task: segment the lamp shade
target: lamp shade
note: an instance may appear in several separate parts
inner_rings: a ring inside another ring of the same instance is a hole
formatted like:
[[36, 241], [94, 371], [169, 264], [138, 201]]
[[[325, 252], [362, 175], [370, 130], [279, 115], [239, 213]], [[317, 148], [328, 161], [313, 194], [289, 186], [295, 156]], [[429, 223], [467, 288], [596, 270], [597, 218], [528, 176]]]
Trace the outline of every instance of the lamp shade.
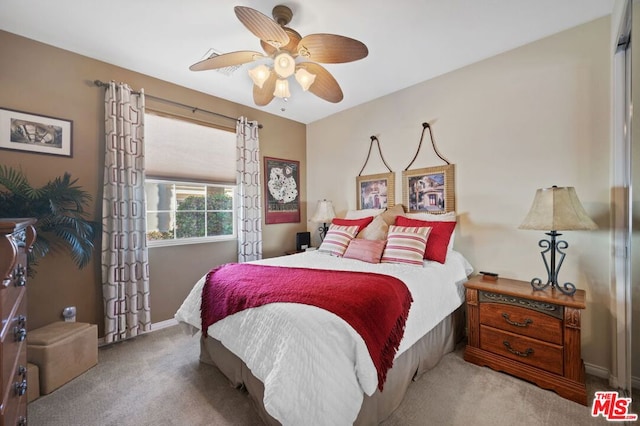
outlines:
[[264, 84], [269, 77], [270, 73], [270, 69], [263, 64], [249, 70], [248, 72], [255, 85], [262, 89]]
[[279, 76], [283, 78], [287, 78], [293, 74], [295, 70], [295, 59], [291, 55], [286, 52], [281, 52], [275, 56], [274, 61], [274, 69]]
[[295, 77], [298, 82], [304, 91], [307, 91], [314, 82], [316, 77], [316, 75], [309, 72], [303, 68], [299, 68], [295, 73]]
[[291, 97], [289, 89], [288, 80], [282, 79], [278, 79], [276, 82], [275, 89], [273, 94], [275, 97], [282, 98], [287, 98]]
[[597, 229], [597, 225], [593, 221], [587, 214], [579, 200], [575, 191], [574, 187], [560, 187], [554, 186], [550, 188], [538, 189], [529, 212], [518, 229], [557, 231], [562, 230], [592, 230]]
[[311, 222], [322, 223], [327, 223], [331, 222], [336, 215], [331, 201], [325, 200], [319, 200], [314, 214], [310, 220]]

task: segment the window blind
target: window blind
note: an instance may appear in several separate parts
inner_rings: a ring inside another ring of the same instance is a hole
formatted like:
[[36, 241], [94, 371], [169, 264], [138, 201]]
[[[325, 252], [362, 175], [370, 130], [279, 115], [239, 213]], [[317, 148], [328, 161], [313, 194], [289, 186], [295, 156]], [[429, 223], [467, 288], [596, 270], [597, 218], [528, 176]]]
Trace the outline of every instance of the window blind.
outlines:
[[202, 181], [232, 184], [236, 184], [236, 137], [235, 133], [184, 120], [149, 113], [145, 115], [145, 163], [146, 175], [150, 177]]

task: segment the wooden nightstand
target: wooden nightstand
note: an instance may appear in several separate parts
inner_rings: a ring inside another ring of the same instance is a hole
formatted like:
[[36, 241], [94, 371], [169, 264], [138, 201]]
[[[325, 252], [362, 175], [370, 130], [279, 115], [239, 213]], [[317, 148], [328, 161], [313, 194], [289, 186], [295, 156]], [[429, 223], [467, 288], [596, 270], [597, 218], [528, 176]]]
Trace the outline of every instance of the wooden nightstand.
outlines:
[[486, 281], [478, 276], [472, 278], [466, 283], [467, 323], [468, 343], [465, 350], [464, 360], [513, 375], [534, 383], [543, 388], [551, 390], [566, 398], [586, 406], [587, 400], [583, 362], [581, 358], [580, 323], [581, 310], [586, 308], [584, 290], [577, 290], [573, 296], [567, 296], [556, 290], [534, 291], [529, 282], [500, 278], [496, 281]]

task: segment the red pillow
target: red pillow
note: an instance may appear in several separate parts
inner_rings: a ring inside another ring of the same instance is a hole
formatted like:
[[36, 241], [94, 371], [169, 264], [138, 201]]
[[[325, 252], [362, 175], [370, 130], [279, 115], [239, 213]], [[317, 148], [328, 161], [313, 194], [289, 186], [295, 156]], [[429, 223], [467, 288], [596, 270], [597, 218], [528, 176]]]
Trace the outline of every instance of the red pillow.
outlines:
[[457, 222], [453, 221], [425, 221], [416, 219], [412, 219], [402, 216], [397, 216], [395, 224], [399, 226], [407, 226], [430, 227], [432, 228], [428, 236], [427, 244], [424, 256], [424, 259], [433, 260], [445, 264], [449, 241], [454, 230]]
[[358, 226], [358, 233], [368, 225], [371, 221], [372, 223], [374, 216], [367, 217], [358, 219], [349, 219], [333, 218], [332, 223], [336, 225], [347, 226]]

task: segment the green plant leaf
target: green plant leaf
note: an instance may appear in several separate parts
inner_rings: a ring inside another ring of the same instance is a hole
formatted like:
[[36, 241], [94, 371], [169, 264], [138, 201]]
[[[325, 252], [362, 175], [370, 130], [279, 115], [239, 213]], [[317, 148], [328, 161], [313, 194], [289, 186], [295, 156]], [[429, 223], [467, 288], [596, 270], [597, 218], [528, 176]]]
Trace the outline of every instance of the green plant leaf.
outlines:
[[[72, 179], [69, 173], [56, 177], [39, 188], [32, 188], [22, 170], [1, 165], [0, 170], [0, 217], [33, 217], [38, 219], [36, 226], [37, 237], [29, 257], [30, 269], [38, 264], [38, 260], [53, 252], [66, 252], [80, 269], [87, 266], [90, 261], [94, 248], [94, 242], [99, 225], [87, 218], [86, 210], [93, 197], [77, 184], [77, 179]], [[29, 273], [33, 275], [33, 269]]]

